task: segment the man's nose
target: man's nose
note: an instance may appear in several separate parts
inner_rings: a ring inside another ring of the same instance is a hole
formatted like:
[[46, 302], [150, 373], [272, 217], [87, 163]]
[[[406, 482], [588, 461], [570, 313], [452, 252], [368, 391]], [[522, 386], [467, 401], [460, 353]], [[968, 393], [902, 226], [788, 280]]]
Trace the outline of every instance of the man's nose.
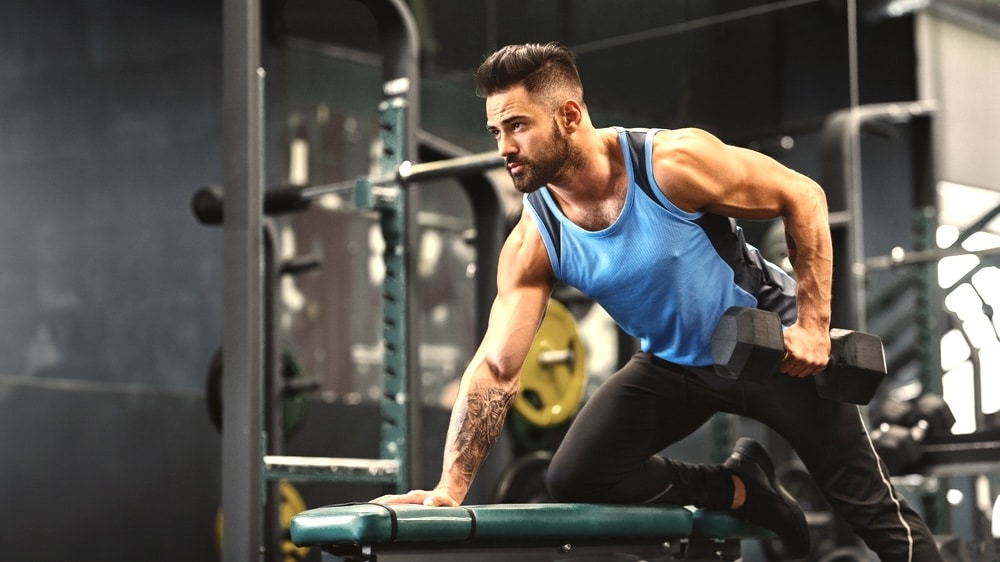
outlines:
[[512, 141], [510, 136], [501, 133], [497, 141], [499, 154], [506, 159], [517, 152], [516, 144]]

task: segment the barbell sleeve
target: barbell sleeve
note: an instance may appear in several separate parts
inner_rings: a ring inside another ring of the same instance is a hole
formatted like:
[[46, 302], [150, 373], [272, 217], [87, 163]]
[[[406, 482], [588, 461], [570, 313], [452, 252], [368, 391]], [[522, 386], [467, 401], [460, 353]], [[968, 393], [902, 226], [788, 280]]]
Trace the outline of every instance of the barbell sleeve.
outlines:
[[537, 357], [538, 363], [544, 366], [556, 364], [571, 364], [574, 359], [574, 354], [572, 349], [566, 348], [568, 349], [546, 350], [540, 351]]

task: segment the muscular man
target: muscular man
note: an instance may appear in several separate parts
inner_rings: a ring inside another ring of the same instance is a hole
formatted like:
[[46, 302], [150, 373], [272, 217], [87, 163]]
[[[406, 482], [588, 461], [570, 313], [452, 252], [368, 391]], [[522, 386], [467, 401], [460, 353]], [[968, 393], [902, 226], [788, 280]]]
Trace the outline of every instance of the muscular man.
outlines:
[[[499, 255], [498, 290], [484, 339], [463, 376], [447, 438], [441, 478], [436, 488], [377, 498], [376, 502], [450, 506], [462, 503], [478, 468], [498, 436], [518, 386], [519, 374], [555, 283], [573, 285], [602, 305], [624, 330], [641, 340], [641, 350], [582, 407], [548, 468], [549, 492], [560, 502], [665, 503], [723, 510], [776, 531], [790, 557], [803, 557], [811, 546], [802, 509], [776, 481], [773, 464], [760, 444], [743, 438], [723, 465], [689, 464], [665, 458], [657, 453], [693, 432], [718, 411], [756, 418], [782, 435], [795, 450], [832, 505], [883, 561], [940, 560], [933, 538], [917, 514], [895, 490], [873, 448], [857, 406], [819, 399], [813, 377], [828, 360], [832, 251], [824, 191], [815, 182], [759, 153], [727, 145], [703, 130], [596, 129], [590, 121], [572, 52], [560, 45], [508, 45], [486, 59], [477, 72], [479, 94], [486, 98], [487, 124], [517, 189], [525, 194], [525, 209]], [[753, 306], [777, 312], [783, 320], [786, 351], [779, 375], [763, 385], [717, 377], [711, 365], [710, 333], [729, 306]], [[783, 218], [794, 259], [795, 281], [745, 243], [734, 219], [761, 220]]]

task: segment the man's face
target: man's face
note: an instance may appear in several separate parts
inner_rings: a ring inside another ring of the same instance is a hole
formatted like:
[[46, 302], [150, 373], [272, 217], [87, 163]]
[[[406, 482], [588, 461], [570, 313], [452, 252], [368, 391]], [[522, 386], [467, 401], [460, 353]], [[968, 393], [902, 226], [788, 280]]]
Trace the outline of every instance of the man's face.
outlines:
[[490, 96], [486, 99], [487, 128], [497, 141], [498, 151], [506, 160], [507, 168], [517, 190], [522, 193], [531, 193], [546, 184], [558, 181], [572, 152], [570, 142], [558, 127], [554, 114], [532, 99], [522, 86]]

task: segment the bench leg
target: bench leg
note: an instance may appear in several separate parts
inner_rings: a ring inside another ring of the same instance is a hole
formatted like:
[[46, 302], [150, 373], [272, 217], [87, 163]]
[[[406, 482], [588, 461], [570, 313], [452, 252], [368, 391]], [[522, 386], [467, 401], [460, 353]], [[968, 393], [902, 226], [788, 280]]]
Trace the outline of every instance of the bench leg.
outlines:
[[522, 562], [664, 562], [678, 561], [701, 562], [741, 561], [742, 544], [739, 539], [721, 540], [695, 537], [687, 540], [677, 542], [667, 547], [656, 548], [648, 546], [632, 548], [624, 547], [567, 547], [563, 549], [548, 547], [495, 546], [488, 548], [469, 546], [456, 546], [442, 549], [396, 550], [380, 550], [367, 546], [332, 551], [324, 550], [321, 558], [323, 562], [465, 562], [469, 560], [480, 562], [507, 562], [511, 560]]
[[377, 562], [378, 557], [370, 545], [365, 545], [347, 550], [336, 550], [335, 552], [325, 548], [321, 551], [321, 562]]
[[682, 558], [691, 561], [737, 561], [742, 559], [742, 542], [738, 539], [728, 539], [722, 540], [696, 537], [690, 539], [684, 552]]

